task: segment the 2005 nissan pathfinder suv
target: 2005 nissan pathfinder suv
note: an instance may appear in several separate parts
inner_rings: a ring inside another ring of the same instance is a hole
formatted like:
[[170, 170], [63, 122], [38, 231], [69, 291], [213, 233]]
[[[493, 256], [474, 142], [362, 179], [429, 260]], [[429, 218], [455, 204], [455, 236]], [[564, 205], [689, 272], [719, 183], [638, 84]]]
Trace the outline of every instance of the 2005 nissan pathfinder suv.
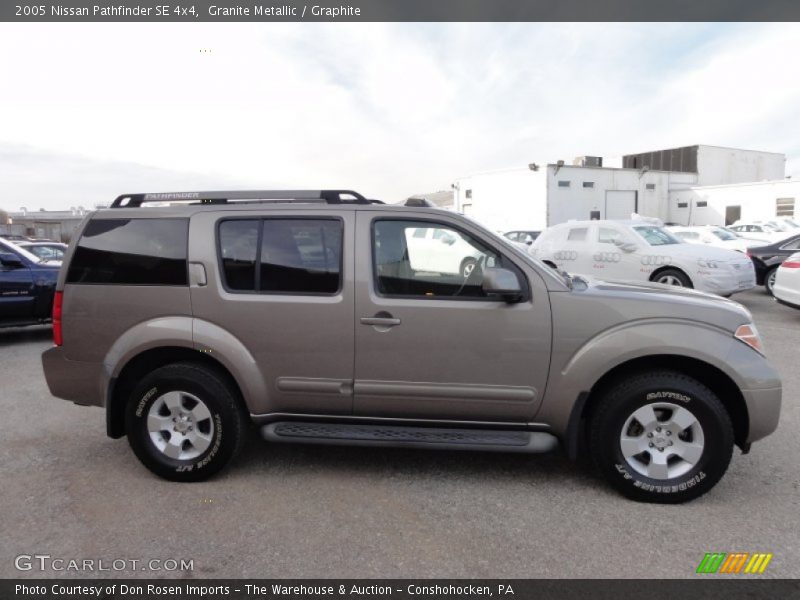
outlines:
[[569, 276], [549, 267], [464, 216], [423, 206], [389, 206], [348, 191], [255, 191], [125, 195], [87, 217], [68, 250], [58, 282], [53, 314], [55, 346], [42, 355], [49, 390], [62, 399], [106, 408], [108, 436], [127, 437], [136, 456], [154, 473], [174, 481], [197, 481], [221, 470], [236, 454], [252, 420], [268, 441], [529, 452], [547, 452], [560, 443], [572, 458], [586, 452], [614, 487], [633, 499], [671, 503], [689, 500], [709, 491], [726, 471], [735, 444], [744, 451], [777, 428], [781, 397], [780, 379], [762, 354], [761, 341], [747, 310], [739, 304], [699, 292], [656, 284], [613, 283]]

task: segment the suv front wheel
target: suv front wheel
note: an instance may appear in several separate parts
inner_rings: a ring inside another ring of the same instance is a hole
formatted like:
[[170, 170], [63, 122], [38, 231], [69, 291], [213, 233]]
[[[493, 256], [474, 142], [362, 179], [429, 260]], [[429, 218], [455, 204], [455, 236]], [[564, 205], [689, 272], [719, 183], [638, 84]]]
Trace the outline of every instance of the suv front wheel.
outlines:
[[635, 375], [607, 390], [601, 399], [590, 425], [590, 448], [596, 465], [613, 486], [631, 499], [661, 503], [680, 503], [696, 498], [710, 490], [725, 473], [732, 455], [734, 440], [733, 428], [727, 411], [712, 391], [694, 379], [676, 372], [661, 371], [655, 373]]
[[146, 467], [159, 476], [172, 481], [199, 481], [209, 477], [224, 467], [239, 452], [246, 429], [246, 421], [230, 385], [213, 370], [193, 363], [176, 363], [156, 369], [143, 378], [133, 391], [128, 402], [125, 421], [128, 440], [135, 454]]

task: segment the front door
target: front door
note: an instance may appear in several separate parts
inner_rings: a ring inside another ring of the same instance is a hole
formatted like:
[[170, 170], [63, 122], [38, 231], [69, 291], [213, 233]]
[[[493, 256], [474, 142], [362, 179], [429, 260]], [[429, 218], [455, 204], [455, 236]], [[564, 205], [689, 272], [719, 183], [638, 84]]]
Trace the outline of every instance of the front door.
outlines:
[[[525, 423], [531, 420], [542, 398], [549, 368], [551, 333], [549, 299], [543, 281], [528, 263], [504, 256], [485, 235], [447, 217], [431, 218], [430, 213], [403, 213], [402, 217], [387, 217], [386, 212], [358, 211], [356, 235], [356, 353], [354, 395], [354, 414], [361, 416]], [[526, 299], [513, 304], [484, 294], [481, 285], [484, 268], [495, 266], [514, 270], [526, 290]], [[431, 241], [423, 245], [415, 240]]]

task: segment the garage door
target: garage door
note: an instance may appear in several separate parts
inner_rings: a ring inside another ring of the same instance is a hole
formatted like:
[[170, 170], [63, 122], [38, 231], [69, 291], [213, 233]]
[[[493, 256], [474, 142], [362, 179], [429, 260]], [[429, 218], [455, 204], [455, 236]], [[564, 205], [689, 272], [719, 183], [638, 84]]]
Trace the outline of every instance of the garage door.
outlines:
[[606, 195], [605, 219], [630, 219], [632, 213], [636, 212], [637, 194], [636, 190], [607, 190]]

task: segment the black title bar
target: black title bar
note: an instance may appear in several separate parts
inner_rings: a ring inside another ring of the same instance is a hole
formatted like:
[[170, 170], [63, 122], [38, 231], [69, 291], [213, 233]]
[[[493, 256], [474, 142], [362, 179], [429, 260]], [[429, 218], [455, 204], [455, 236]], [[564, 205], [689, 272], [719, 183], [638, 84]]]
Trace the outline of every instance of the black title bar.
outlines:
[[80, 0], [42, 1], [3, 0], [0, 4], [0, 21], [13, 22], [273, 22], [300, 21], [325, 22], [516, 22], [622, 21], [717, 21], [800, 21], [800, 3], [796, 0], [632, 0], [313, 0], [288, 0], [272, 2], [216, 0], [212, 1], [186, 1], [108, 0], [90, 1]]

